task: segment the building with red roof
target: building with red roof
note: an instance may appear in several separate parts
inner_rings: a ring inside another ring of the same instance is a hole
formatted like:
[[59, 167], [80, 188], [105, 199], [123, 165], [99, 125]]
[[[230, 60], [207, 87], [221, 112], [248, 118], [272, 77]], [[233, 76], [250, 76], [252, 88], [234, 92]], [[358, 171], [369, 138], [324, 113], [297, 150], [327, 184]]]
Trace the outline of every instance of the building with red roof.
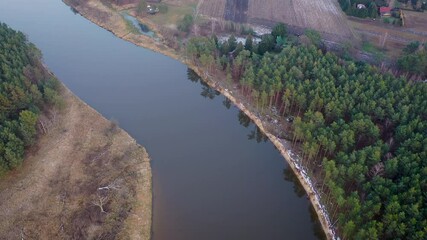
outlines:
[[380, 15], [386, 17], [392, 16], [391, 15], [391, 8], [389, 7], [380, 7]]

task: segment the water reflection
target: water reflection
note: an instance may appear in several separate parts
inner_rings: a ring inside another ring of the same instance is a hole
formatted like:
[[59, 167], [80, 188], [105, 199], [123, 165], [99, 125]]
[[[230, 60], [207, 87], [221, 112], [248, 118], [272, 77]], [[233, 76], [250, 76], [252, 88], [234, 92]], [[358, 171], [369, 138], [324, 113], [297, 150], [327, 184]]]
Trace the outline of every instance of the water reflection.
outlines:
[[261, 131], [259, 127], [255, 126], [253, 130], [248, 134], [248, 139], [251, 140], [255, 140], [257, 143], [266, 142], [268, 141], [268, 137]]
[[247, 128], [251, 125], [252, 121], [251, 120], [243, 111], [239, 111], [238, 116], [238, 118], [240, 125], [245, 126], [243, 127]]
[[139, 22], [138, 23], [139, 28], [140, 26], [141, 31], [145, 33], [149, 33], [150, 31], [149, 27], [146, 25]]
[[[255, 140], [257, 143], [266, 142], [268, 141], [268, 137], [260, 130], [244, 112], [239, 111], [238, 116], [239, 123], [246, 128], [253, 126], [253, 128], [248, 135], [248, 140]], [[202, 88], [200, 95], [206, 98], [213, 99], [221, 93], [215, 90], [205, 83], [198, 74], [189, 68], [187, 70], [187, 76], [189, 80], [195, 83], [200, 83]], [[232, 104], [230, 100], [224, 97], [223, 104], [227, 109], [230, 109]]]
[[327, 239], [322, 227], [314, 208], [311, 204], [309, 205], [310, 219], [311, 219], [313, 232], [316, 237], [321, 240], [325, 240]]
[[70, 10], [76, 15], [79, 14], [77, 10], [75, 8], [71, 7], [70, 6]]
[[130, 15], [125, 11], [121, 12], [121, 14], [125, 19], [125, 20], [130, 22], [135, 28], [138, 32], [145, 35], [150, 37], [154, 37], [155, 35], [153, 31], [151, 31], [147, 25], [143, 24], [140, 22], [134, 17]]
[[224, 98], [223, 102], [222, 102], [224, 106], [228, 109], [230, 109], [232, 104], [231, 100], [227, 99], [229, 98]]
[[246, 128], [247, 128], [251, 127], [252, 129], [248, 135], [248, 140], [255, 140], [257, 143], [266, 142], [268, 141], [268, 137], [264, 134], [258, 126], [254, 124], [252, 120], [242, 111], [239, 111], [238, 116], [238, 120], [240, 124]]
[[[268, 138], [260, 129], [243, 111], [239, 110], [238, 115], [238, 120], [240, 125], [251, 130], [248, 135], [248, 140], [254, 140], [258, 143], [264, 143], [268, 141]], [[202, 80], [197, 73], [190, 69], [187, 69], [187, 76], [189, 80], [195, 83], [200, 83], [202, 91], [201, 91], [200, 95], [206, 98], [213, 99], [221, 93], [213, 89]], [[307, 197], [305, 190], [299, 181], [297, 177], [287, 163], [283, 171], [283, 179], [288, 182], [292, 182], [294, 193], [300, 198]], [[316, 213], [312, 205], [310, 203], [309, 209], [313, 232], [318, 239], [326, 239], [326, 236], [319, 221]], [[231, 101], [224, 96], [223, 106], [230, 110], [232, 105]]]
[[[220, 92], [215, 90], [208, 85], [208, 84], [201, 80], [200, 76], [192, 70], [188, 68], [187, 71], [187, 76], [189, 80], [195, 83], [200, 83], [202, 86], [202, 92], [199, 94], [205, 98], [213, 99], [217, 96], [220, 95]], [[231, 107], [231, 102], [230, 105]]]
[[[293, 183], [293, 185], [294, 193], [300, 198], [305, 197], [303, 196], [307, 197], [307, 195], [304, 188], [303, 187], [300, 183], [297, 177], [290, 167], [288, 165], [283, 169], [283, 174], [284, 180]], [[312, 225], [312, 228], [314, 233], [317, 238], [322, 240], [326, 239], [326, 236], [316, 213], [313, 206], [310, 203], [309, 207], [310, 217]]]
[[294, 173], [291, 168], [287, 166], [283, 171], [283, 176], [285, 181], [292, 182], [293, 184], [294, 191], [298, 197], [302, 198], [300, 197], [306, 196], [306, 194], [305, 190], [301, 184], [300, 183], [297, 177]]

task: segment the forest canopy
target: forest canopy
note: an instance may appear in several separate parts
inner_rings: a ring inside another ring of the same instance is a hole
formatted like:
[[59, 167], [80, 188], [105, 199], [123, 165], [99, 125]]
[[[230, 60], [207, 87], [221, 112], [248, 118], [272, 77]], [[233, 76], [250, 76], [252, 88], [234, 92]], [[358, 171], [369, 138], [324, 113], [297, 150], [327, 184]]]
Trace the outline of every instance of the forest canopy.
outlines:
[[24, 156], [24, 152], [27, 147], [34, 143], [37, 132], [37, 123], [39, 115], [45, 106], [54, 105], [60, 103], [60, 98], [57, 92], [60, 83], [46, 71], [41, 61], [41, 52], [31, 43], [29, 43], [25, 35], [21, 32], [13, 30], [4, 23], [0, 23], [0, 175], [7, 171], [16, 167], [22, 162]]
[[234, 37], [222, 42], [215, 37], [197, 37], [189, 40], [186, 51], [189, 58], [212, 73], [220, 72], [225, 75], [228, 82], [236, 85], [244, 97], [262, 112], [274, 109], [282, 116], [294, 116], [291, 141], [296, 148], [301, 150], [302, 164], [309, 172], [322, 196], [322, 202], [327, 208], [332, 221], [337, 227], [339, 235], [347, 239], [427, 239], [427, 84], [422, 82], [409, 82], [404, 78], [381, 72], [375, 67], [367, 64], [342, 59], [329, 52], [323, 52], [315, 41], [307, 45], [301, 44], [285, 34], [279, 37], [265, 35], [261, 37], [261, 42], [255, 45], [249, 36], [246, 44], [238, 43]]

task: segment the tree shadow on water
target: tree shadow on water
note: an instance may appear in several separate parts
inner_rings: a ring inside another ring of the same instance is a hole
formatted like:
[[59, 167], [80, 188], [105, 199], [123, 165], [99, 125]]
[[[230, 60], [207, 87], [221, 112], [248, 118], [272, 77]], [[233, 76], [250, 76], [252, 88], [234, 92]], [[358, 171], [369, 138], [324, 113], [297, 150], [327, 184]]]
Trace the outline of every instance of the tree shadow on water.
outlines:
[[[293, 183], [293, 188], [296, 195], [300, 198], [301, 198], [305, 196], [307, 197], [307, 195], [304, 188], [303, 187], [300, 183], [297, 177], [291, 168], [287, 165], [283, 171], [283, 176], [285, 181]], [[310, 214], [310, 218], [312, 225], [313, 232], [317, 239], [323, 240], [327, 238], [323, 230], [322, 226], [314, 209], [311, 203], [310, 202], [308, 209]]]
[[[238, 118], [239, 124], [246, 128], [250, 131], [247, 136], [249, 140], [255, 140], [257, 143], [266, 142], [270, 139], [263, 133], [243, 111], [239, 110], [238, 114]], [[192, 82], [201, 84], [201, 91], [200, 95], [204, 97], [204, 98], [213, 99], [221, 93], [213, 89], [202, 80], [199, 75], [192, 70], [188, 68], [187, 71], [187, 78]], [[286, 166], [283, 172], [283, 177], [285, 181], [292, 182], [294, 191], [296, 195], [300, 198], [307, 196], [305, 190], [299, 181], [297, 177], [289, 166]], [[326, 235], [324, 233], [321, 225], [314, 210], [313, 206], [309, 204], [310, 219], [311, 219], [313, 231], [315, 235], [318, 239], [326, 239]], [[233, 103], [228, 99], [224, 97], [224, 99], [222, 103], [225, 108], [230, 109]]]
[[223, 102], [222, 102], [224, 106], [228, 109], [230, 109], [232, 104], [231, 100], [227, 99], [229, 98], [224, 97], [224, 98]]
[[291, 168], [287, 165], [283, 171], [283, 176], [285, 181], [293, 183], [293, 188], [296, 195], [300, 198], [304, 196], [307, 196], [305, 190], [301, 184], [300, 183], [297, 177]]
[[220, 95], [220, 92], [215, 90], [216, 89], [211, 88], [208, 84], [204, 82], [198, 74], [189, 68], [187, 68], [187, 78], [192, 82], [196, 83], [200, 83], [202, 88], [202, 92], [199, 94], [205, 98], [213, 99], [217, 96]]
[[[257, 143], [266, 142], [268, 141], [268, 137], [260, 130], [244, 112], [239, 111], [238, 116], [238, 120], [240, 124], [246, 128], [253, 127], [253, 128], [248, 135], [248, 140], [255, 140]], [[212, 88], [204, 82], [198, 74], [189, 68], [187, 70], [187, 78], [192, 82], [196, 83], [200, 83], [202, 91], [201, 91], [200, 95], [204, 97], [204, 98], [213, 99], [221, 93]], [[227, 109], [231, 109], [232, 103], [229, 99], [225, 98], [222, 103]]]
[[268, 137], [263, 133], [259, 127], [255, 125], [251, 119], [242, 111], [240, 110], [238, 114], [238, 118], [239, 124], [245, 127], [246, 128], [252, 127], [253, 128], [248, 135], [248, 140], [255, 140], [257, 143], [266, 142], [268, 141]]

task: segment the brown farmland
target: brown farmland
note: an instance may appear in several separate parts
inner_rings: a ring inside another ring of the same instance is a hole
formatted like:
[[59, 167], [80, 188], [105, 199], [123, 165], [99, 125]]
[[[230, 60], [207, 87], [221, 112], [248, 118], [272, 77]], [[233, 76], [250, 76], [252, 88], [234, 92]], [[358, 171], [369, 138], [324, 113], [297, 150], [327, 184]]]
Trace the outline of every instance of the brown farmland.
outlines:
[[239, 22], [246, 22], [256, 24], [268, 25], [270, 26], [278, 22], [282, 22], [297, 30], [311, 28], [328, 35], [332, 35], [344, 37], [348, 37], [353, 36], [351, 29], [347, 24], [346, 18], [339, 7], [336, 0], [319, 0], [315, 1], [309, 0], [240, 0], [236, 1], [232, 0], [203, 0], [199, 10], [201, 14], [211, 17]]

